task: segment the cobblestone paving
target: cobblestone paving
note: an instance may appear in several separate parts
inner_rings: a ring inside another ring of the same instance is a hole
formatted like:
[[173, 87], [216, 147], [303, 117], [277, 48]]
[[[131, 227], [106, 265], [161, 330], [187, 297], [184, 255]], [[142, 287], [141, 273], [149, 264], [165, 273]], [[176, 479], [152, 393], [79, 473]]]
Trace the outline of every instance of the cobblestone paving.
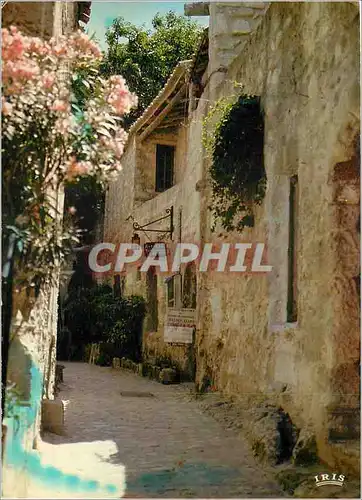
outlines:
[[[59, 397], [69, 401], [66, 416], [66, 436], [45, 435], [44, 444], [48, 454], [51, 445], [54, 463], [57, 450], [64, 449], [63, 458], [58, 454], [57, 466], [62, 467], [61, 461], [66, 461], [67, 470], [76, 472], [84, 469], [86, 462], [94, 475], [105, 482], [121, 482], [125, 470], [128, 497], [211, 498], [276, 497], [284, 496], [276, 483], [254, 459], [245, 442], [232, 431], [225, 430], [211, 417], [202, 412], [197, 401], [191, 401], [184, 386], [166, 386], [131, 373], [79, 363], [65, 363], [64, 378], [65, 383]], [[85, 458], [82, 465], [73, 453], [81, 450]]]

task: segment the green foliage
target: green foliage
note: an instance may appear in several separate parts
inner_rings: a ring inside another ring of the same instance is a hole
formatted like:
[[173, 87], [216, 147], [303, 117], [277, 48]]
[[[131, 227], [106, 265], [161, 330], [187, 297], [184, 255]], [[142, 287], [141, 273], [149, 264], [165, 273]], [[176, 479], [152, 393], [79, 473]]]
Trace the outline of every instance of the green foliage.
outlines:
[[115, 20], [106, 33], [108, 49], [101, 69], [105, 75], [122, 74], [126, 80], [130, 90], [138, 95], [138, 108], [130, 113], [128, 117], [128, 123], [131, 123], [141, 115], [144, 110], [163, 87], [178, 61], [190, 59], [196, 49], [202, 30], [196, 22], [170, 11], [164, 15], [157, 14], [152, 21], [153, 30], [148, 30], [125, 21], [122, 17]]
[[261, 204], [265, 194], [266, 184], [266, 177], [263, 160], [264, 122], [258, 97], [253, 96], [241, 95], [236, 102], [230, 98], [224, 98], [218, 101], [206, 117], [203, 124], [203, 145], [212, 158], [212, 165], [210, 169], [213, 197], [212, 203], [210, 207], [215, 217], [215, 221], [220, 220], [222, 227], [228, 231], [236, 230], [241, 231], [246, 227], [254, 227], [254, 213], [253, 208], [255, 204]]
[[98, 344], [99, 352], [97, 357], [94, 362], [98, 365], [103, 366], [111, 366], [113, 357], [116, 357], [116, 352], [114, 347], [112, 343], [102, 342]]
[[128, 357], [136, 360], [140, 354], [140, 343], [143, 321], [146, 309], [144, 299], [138, 296], [120, 297], [114, 296], [112, 288], [107, 285], [100, 285], [89, 289], [79, 288], [74, 289], [68, 297], [64, 309], [67, 326], [71, 332], [75, 343], [84, 346], [90, 343], [105, 343], [110, 345], [105, 348], [112, 353], [112, 357]]

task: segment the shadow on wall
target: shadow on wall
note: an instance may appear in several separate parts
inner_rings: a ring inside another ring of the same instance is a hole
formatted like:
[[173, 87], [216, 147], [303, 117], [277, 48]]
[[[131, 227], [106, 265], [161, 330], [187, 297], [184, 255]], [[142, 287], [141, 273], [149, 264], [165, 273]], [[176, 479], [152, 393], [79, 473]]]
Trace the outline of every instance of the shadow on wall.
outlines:
[[30, 436], [35, 427], [41, 404], [43, 388], [43, 376], [33, 360], [30, 354], [20, 340], [16, 339], [12, 344], [10, 356], [17, 356], [16, 372], [10, 372], [9, 377], [13, 384], [8, 384], [6, 393], [4, 426], [6, 427], [6, 435], [3, 464], [4, 476], [8, 467], [20, 473], [26, 472], [27, 477], [47, 488], [87, 494], [102, 493], [106, 496], [112, 495], [119, 497], [121, 487], [112, 484], [102, 485], [96, 480], [85, 480], [75, 475], [67, 474], [54, 467], [42, 464], [40, 454], [35, 450], [26, 450], [27, 437]]

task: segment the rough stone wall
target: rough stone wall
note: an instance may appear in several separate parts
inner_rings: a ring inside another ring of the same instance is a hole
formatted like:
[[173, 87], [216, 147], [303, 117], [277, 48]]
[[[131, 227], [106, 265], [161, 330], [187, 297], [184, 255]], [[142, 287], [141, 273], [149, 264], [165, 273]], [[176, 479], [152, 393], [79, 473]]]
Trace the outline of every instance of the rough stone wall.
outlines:
[[106, 192], [104, 228], [103, 238], [105, 242], [112, 242], [117, 243], [127, 241], [128, 234], [124, 234], [124, 230], [129, 229], [126, 219], [132, 214], [134, 199], [134, 181], [136, 154], [135, 143], [134, 139], [128, 145], [128, 147], [122, 158], [122, 171], [115, 181], [110, 182]]
[[6, 3], [2, 10], [2, 26], [5, 27], [12, 25], [18, 26], [23, 32], [31, 36], [36, 36], [48, 38], [73, 31], [77, 28], [76, 15], [77, 2], [70, 3], [64, 2], [10, 2]]
[[[351, 3], [272, 3], [255, 29], [244, 42], [237, 58], [225, 58], [227, 74], [213, 73], [217, 64], [209, 66], [209, 82], [202, 97], [214, 101], [233, 92], [233, 82], [242, 83], [245, 94], [260, 95], [265, 115], [265, 143], [264, 154], [268, 186], [263, 206], [257, 209], [255, 228], [245, 230], [241, 235], [227, 235], [227, 241], [264, 242], [268, 244], [268, 261], [274, 268], [270, 276], [235, 276], [219, 273], [202, 275], [199, 292], [202, 303], [202, 313], [199, 318], [198, 383], [209, 377], [214, 385], [230, 394], [269, 393], [277, 397], [299, 427], [311, 425], [317, 434], [320, 456], [331, 463], [343, 459], [334, 450], [328, 433], [336, 423], [331, 417], [331, 408], [346, 406], [358, 413], [359, 313], [356, 278], [359, 274], [359, 237], [356, 227], [359, 214], [359, 162], [356, 158], [355, 139], [359, 132], [359, 85], [358, 81], [359, 53], [358, 9]], [[286, 320], [288, 231], [289, 178], [297, 173], [299, 180], [298, 291], [298, 323], [288, 324]], [[213, 5], [210, 24], [217, 27], [220, 12], [224, 30], [231, 32], [232, 16], [227, 17], [227, 5]], [[206, 207], [210, 202], [210, 191], [206, 186], [202, 200], [202, 239], [213, 239]], [[213, 38], [210, 42], [210, 62], [215, 58]], [[336, 199], [336, 191], [345, 193], [340, 200]], [[222, 54], [218, 53], [218, 64], [222, 63]], [[207, 161], [204, 175], [207, 180]], [[342, 176], [351, 171], [347, 179]]]
[[54, 2], [31, 2], [27, 3], [21, 2], [9, 2], [2, 8], [2, 24], [4, 27], [12, 25], [18, 26], [22, 31], [31, 36], [49, 37], [53, 36], [54, 8]]
[[[163, 215], [165, 210], [173, 203], [176, 215], [181, 212], [181, 237], [176, 226], [175, 241], [210, 242], [231, 242], [267, 243], [268, 263], [274, 267], [270, 275], [218, 273], [197, 273], [197, 321], [196, 344], [197, 382], [200, 387], [210, 384], [232, 395], [258, 394], [271, 397], [287, 411], [298, 428], [310, 428], [317, 436], [319, 455], [331, 465], [349, 462], [347, 446], [337, 449], [330, 435], [345, 425], [343, 410], [347, 408], [357, 415], [359, 403], [359, 328], [358, 284], [359, 268], [359, 238], [357, 226], [359, 215], [359, 157], [355, 139], [359, 132], [358, 35], [358, 10], [353, 3], [309, 3], [237, 4], [230, 5], [210, 3], [209, 64], [203, 93], [187, 123], [187, 145], [181, 156], [186, 159], [180, 182], [164, 193], [154, 194], [154, 151], [151, 137], [137, 150], [134, 142], [124, 157], [124, 178], [115, 183], [108, 197], [108, 223], [117, 228], [116, 243], [120, 234], [131, 239], [133, 219], [124, 223], [129, 214], [142, 225]], [[240, 234], [227, 234], [218, 227], [215, 233], [211, 232], [209, 160], [202, 147], [202, 121], [211, 105], [220, 97], [236, 95], [235, 82], [242, 84], [244, 93], [260, 96], [265, 120], [264, 159], [268, 182], [267, 192], [262, 206], [256, 208], [256, 225]], [[296, 323], [287, 323], [287, 309], [290, 178], [297, 174], [299, 186], [297, 255], [298, 265], [298, 317]], [[187, 359], [187, 351], [162, 343], [165, 308], [165, 286], [160, 276], [158, 282], [158, 332], [144, 332], [144, 354], [151, 358], [164, 353], [181, 363]], [[147, 296], [146, 282], [135, 274], [127, 276], [126, 293], [140, 293]], [[120, 192], [125, 199], [117, 202]], [[109, 228], [105, 235], [114, 235]]]
[[[57, 303], [59, 277], [55, 276], [53, 284], [44, 286], [40, 291], [38, 295], [19, 292], [15, 289], [13, 295], [13, 317], [9, 350], [8, 369], [8, 382], [15, 383], [26, 402], [29, 398], [32, 384], [31, 367], [37, 367], [43, 380], [42, 391], [43, 398], [53, 398], [56, 355], [57, 315], [58, 308]], [[49, 37], [69, 33], [76, 28], [76, 3], [58, 2], [8, 2], [2, 9], [2, 27], [14, 25], [24, 32], [31, 36]], [[5, 448], [2, 494], [7, 497], [25, 497], [27, 488], [27, 463], [14, 470], [7, 465], [7, 457]], [[36, 440], [39, 434], [41, 413], [40, 408], [41, 401], [37, 401], [36, 416], [35, 420], [26, 432], [24, 450], [28, 452], [36, 446]], [[54, 200], [59, 212], [63, 211], [64, 194], [60, 192], [55, 194]], [[9, 432], [7, 443], [11, 437]]]

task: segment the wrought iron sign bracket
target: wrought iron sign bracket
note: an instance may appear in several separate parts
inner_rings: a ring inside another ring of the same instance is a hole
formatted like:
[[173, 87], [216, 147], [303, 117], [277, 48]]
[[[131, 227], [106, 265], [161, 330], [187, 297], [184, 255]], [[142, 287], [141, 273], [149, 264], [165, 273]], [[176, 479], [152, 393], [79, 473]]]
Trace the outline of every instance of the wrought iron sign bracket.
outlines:
[[[166, 209], [166, 215], [146, 224], [141, 226], [138, 222], [134, 221], [133, 226], [134, 230], [139, 230], [145, 232], [145, 233], [150, 232], [162, 233], [163, 234], [167, 233], [170, 235], [170, 239], [172, 239], [173, 231], [174, 233], [173, 214], [173, 206], [170, 208]], [[166, 219], [169, 219], [170, 221], [169, 229], [146, 229], [151, 225]]]

